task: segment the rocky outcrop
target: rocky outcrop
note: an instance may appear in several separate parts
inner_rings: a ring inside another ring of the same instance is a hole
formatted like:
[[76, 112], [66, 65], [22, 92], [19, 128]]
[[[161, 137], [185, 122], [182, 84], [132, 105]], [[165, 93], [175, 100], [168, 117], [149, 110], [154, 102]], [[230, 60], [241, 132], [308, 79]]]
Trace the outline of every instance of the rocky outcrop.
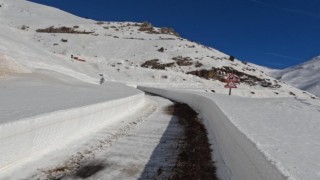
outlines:
[[142, 65], [141, 63], [141, 67], [155, 69], [161, 70], [165, 70], [166, 67], [171, 67], [176, 63], [169, 63], [161, 64], [159, 61], [159, 59], [152, 59], [154, 60], [149, 60], [145, 62]]

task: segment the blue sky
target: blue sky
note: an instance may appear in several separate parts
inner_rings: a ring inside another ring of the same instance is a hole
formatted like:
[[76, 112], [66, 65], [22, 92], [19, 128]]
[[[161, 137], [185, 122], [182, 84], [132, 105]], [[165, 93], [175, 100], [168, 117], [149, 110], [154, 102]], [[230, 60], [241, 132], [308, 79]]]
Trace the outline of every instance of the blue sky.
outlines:
[[76, 15], [97, 20], [110, 21], [133, 21], [137, 22], [148, 21], [154, 25], [160, 27], [172, 27], [183, 37], [214, 48], [236, 57], [241, 60], [247, 61], [273, 68], [283, 68], [297, 64], [310, 59], [315, 56], [320, 55], [320, 0], [89, 0], [31, 0], [31, 1], [56, 7]]

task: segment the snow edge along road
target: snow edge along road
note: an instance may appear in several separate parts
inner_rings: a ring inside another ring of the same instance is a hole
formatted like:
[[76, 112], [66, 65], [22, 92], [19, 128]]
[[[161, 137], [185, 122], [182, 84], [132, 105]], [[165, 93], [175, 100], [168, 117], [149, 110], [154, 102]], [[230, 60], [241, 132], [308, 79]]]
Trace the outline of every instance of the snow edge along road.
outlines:
[[[111, 126], [105, 126], [99, 130], [89, 135], [92, 136], [97, 133], [100, 134], [98, 139], [90, 139], [90, 141], [94, 143], [87, 144], [73, 153], [73, 155], [67, 157], [64, 161], [54, 165], [46, 167], [42, 167], [38, 169], [36, 173], [29, 176], [25, 179], [56, 179], [71, 178], [75, 175], [79, 173], [90, 174], [90, 170], [86, 169], [89, 163], [102, 161], [102, 159], [97, 158], [98, 154], [111, 148], [115, 144], [119, 141], [127, 136], [134, 129], [138, 126], [147, 121], [149, 116], [150, 116], [156, 111], [158, 107], [157, 103], [146, 98], [146, 103], [138, 108], [138, 110], [132, 113], [128, 114], [125, 118], [120, 118], [122, 123], [124, 119], [131, 119], [123, 124], [118, 124], [118, 128], [115, 130], [105, 129]], [[111, 134], [107, 136], [101, 136], [105, 131]], [[110, 125], [112, 126], [120, 122], [115, 123]]]
[[288, 176], [279, 169], [271, 160], [267, 158], [265, 154], [258, 149], [255, 144], [246, 137], [228, 118], [213, 101], [203, 96], [191, 93], [181, 92], [164, 89], [145, 87], [138, 86], [138, 89], [147, 92], [159, 95], [180, 102], [186, 103], [194, 109], [199, 112], [203, 119], [208, 132], [208, 137], [210, 142], [214, 147], [213, 155], [217, 168], [217, 174], [220, 179], [231, 179], [244, 180], [251, 179], [260, 180], [276, 179], [280, 180], [288, 179]]
[[[25, 163], [33, 158], [39, 157], [41, 155], [49, 152], [53, 149], [66, 144], [71, 141], [100, 128], [120, 119], [127, 114], [133, 112], [140, 107], [144, 105], [145, 101], [145, 97], [144, 93], [139, 93], [134, 95], [122, 98], [92, 105], [49, 113], [25, 119], [12, 123], [4, 124], [0, 126], [0, 173], [10, 169], [17, 165]], [[122, 113], [124, 109], [127, 113]]]

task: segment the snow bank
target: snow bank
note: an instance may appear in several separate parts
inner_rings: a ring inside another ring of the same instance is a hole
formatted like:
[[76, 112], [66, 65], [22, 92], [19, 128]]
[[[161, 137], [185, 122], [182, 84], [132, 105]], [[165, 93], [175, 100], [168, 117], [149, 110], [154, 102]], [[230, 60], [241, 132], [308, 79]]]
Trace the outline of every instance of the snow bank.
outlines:
[[215, 102], [203, 96], [196, 94], [161, 89], [142, 87], [137, 87], [144, 91], [160, 95], [176, 101], [186, 103], [199, 112], [203, 118], [208, 131], [209, 138], [214, 147], [214, 156], [218, 169], [218, 176], [222, 179], [228, 179], [247, 180], [252, 179], [257, 180], [261, 179], [265, 180], [274, 179], [280, 180], [283, 179], [287, 179], [273, 163], [267, 159], [263, 153], [257, 149], [256, 145], [245, 136], [228, 118], [220, 109]]
[[145, 101], [143, 93], [137, 93], [137, 94], [122, 98], [91, 105], [71, 109], [63, 110], [27, 118], [22, 120], [12, 122], [12, 123], [1, 124], [0, 129], [0, 172], [16, 165], [38, 157], [42, 154], [46, 153], [71, 141], [81, 137], [81, 136], [113, 122], [124, 116], [128, 115], [143, 105]]

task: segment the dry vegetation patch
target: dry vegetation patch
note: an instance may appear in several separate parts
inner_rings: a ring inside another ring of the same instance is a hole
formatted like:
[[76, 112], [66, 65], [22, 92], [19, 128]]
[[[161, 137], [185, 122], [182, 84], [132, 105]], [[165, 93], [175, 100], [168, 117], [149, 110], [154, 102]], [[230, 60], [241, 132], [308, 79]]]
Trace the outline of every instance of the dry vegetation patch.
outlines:
[[163, 27], [158, 30], [153, 27], [153, 26], [150, 22], [146, 22], [146, 21], [140, 24], [135, 24], [135, 26], [139, 26], [139, 29], [137, 30], [141, 31], [151, 34], [166, 34], [173, 35], [179, 37], [179, 35], [173, 28]]
[[160, 33], [163, 34], [168, 34], [173, 35], [179, 37], [180, 35], [176, 32], [174, 32], [176, 31], [172, 28], [162, 27], [164, 28], [160, 28]]
[[142, 64], [141, 63], [141, 67], [154, 69], [165, 70], [166, 67], [171, 67], [175, 64], [173, 63], [169, 63], [161, 64], [159, 61], [159, 59], [155, 59], [146, 61]]
[[272, 85], [272, 83], [268, 82], [266, 84], [266, 81], [262, 79], [255, 76], [251, 75], [245, 73], [234, 69], [230, 67], [225, 67], [227, 66], [220, 68], [216, 68], [212, 67], [212, 69], [203, 69], [187, 72], [187, 74], [191, 74], [199, 77], [207, 79], [218, 80], [222, 82], [225, 82], [225, 79], [228, 74], [232, 73], [236, 75], [240, 78], [241, 82], [247, 84], [251, 86], [254, 86], [259, 84], [264, 87], [273, 87], [277, 88], [281, 86]]
[[180, 66], [189, 66], [193, 64], [192, 59], [190, 57], [186, 57], [179, 56], [171, 58], [176, 61], [176, 63]]
[[94, 32], [83, 31], [85, 30], [82, 31], [76, 30], [73, 28], [64, 26], [62, 27], [56, 27], [52, 26], [50, 27], [41, 29], [37, 29], [36, 32], [43, 33], [62, 33], [79, 34], [90, 34]]
[[198, 70], [187, 72], [187, 74], [191, 74], [199, 77], [207, 79], [211, 79], [215, 80], [224, 81], [224, 79], [222, 75], [220, 75], [216, 69], [209, 69], [211, 70], [204, 69], [200, 69], [202, 70]]

